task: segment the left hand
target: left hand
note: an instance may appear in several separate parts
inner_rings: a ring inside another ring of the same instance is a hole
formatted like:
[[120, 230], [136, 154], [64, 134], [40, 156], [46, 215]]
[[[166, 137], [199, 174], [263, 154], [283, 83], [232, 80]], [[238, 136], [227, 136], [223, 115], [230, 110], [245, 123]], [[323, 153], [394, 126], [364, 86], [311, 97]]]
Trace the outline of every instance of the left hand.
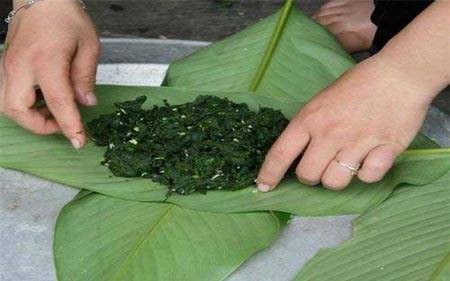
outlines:
[[310, 185], [322, 184], [329, 189], [342, 190], [350, 183], [354, 174], [347, 166], [361, 168], [357, 174], [360, 180], [369, 183], [381, 180], [393, 164], [397, 156], [408, 147], [419, 130], [434, 95], [426, 85], [422, 85], [404, 70], [397, 68], [395, 62], [380, 56], [375, 56], [361, 63], [346, 73], [334, 83], [309, 102], [293, 119], [269, 151], [257, 179], [259, 190], [265, 192], [275, 188], [295, 159], [302, 153], [302, 158], [296, 169], [296, 175], [302, 183]]

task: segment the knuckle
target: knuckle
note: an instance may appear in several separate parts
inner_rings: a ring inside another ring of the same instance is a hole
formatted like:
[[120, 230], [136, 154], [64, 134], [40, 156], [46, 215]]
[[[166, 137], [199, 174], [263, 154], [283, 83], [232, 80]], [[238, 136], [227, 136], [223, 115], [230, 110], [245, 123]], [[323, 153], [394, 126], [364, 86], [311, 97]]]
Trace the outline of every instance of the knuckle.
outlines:
[[49, 66], [51, 61], [55, 60], [54, 59], [52, 56], [45, 53], [41, 53], [43, 54], [38, 55], [33, 58], [33, 69], [40, 72], [45, 73]]
[[30, 131], [35, 134], [38, 135], [47, 135], [49, 134], [45, 129], [43, 126], [33, 126], [35, 127], [30, 127], [29, 130]]
[[60, 122], [59, 125], [64, 134], [68, 136], [73, 136], [79, 134], [83, 134], [84, 132], [80, 122]]
[[48, 69], [49, 65], [54, 65], [59, 63], [61, 65], [65, 63], [70, 61], [71, 52], [65, 48], [56, 48], [51, 46], [44, 49], [44, 50], [33, 55], [33, 61], [34, 69], [40, 71], [44, 71]]
[[3, 109], [3, 113], [8, 117], [14, 119], [15, 119], [23, 112], [19, 109], [11, 106], [5, 106]]
[[47, 54], [40, 54], [42, 55], [36, 56], [33, 59], [33, 70], [37, 71], [41, 73], [45, 73], [46, 69], [48, 69], [49, 65], [49, 61], [51, 60], [51, 57], [46, 55]]
[[334, 119], [328, 118], [322, 118], [318, 120], [313, 120], [315, 121], [311, 123], [312, 128], [311, 129], [315, 130], [319, 136], [326, 137], [340, 137], [342, 134], [341, 126], [338, 126], [338, 121]]
[[74, 83], [80, 83], [84, 84], [80, 86], [90, 87], [93, 87], [94, 82], [95, 84], [95, 79], [94, 75], [88, 74], [80, 74], [74, 77], [73, 76]]
[[296, 129], [301, 129], [305, 123], [305, 117], [304, 117], [301, 115], [302, 111], [300, 114], [293, 118], [290, 122], [289, 126], [291, 126], [295, 128]]
[[376, 157], [378, 158], [373, 158], [368, 160], [366, 166], [367, 164], [367, 169], [374, 172], [380, 173], [388, 170], [392, 164], [389, 159], [387, 159], [383, 157]]

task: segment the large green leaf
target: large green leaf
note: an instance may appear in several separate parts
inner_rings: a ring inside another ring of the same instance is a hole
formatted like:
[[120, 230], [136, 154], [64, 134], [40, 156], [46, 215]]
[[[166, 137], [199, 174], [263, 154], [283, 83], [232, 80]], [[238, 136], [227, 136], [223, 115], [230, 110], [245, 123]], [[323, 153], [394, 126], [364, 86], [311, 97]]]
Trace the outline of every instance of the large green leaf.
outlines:
[[[380, 183], [369, 185], [356, 181], [346, 190], [338, 193], [326, 190], [320, 187], [310, 187], [302, 185], [294, 179], [284, 181], [280, 187], [269, 193], [254, 193], [253, 187], [233, 192], [225, 191], [210, 192], [206, 195], [172, 196], [167, 200], [184, 207], [205, 211], [224, 212], [236, 212], [262, 210], [270, 210], [281, 211], [303, 215], [323, 215], [359, 213], [385, 199], [399, 183], [425, 184], [438, 178], [450, 167], [450, 152], [443, 150], [427, 150], [423, 152], [404, 156], [388, 177]], [[166, 199], [167, 188], [147, 179], [112, 177], [108, 169], [100, 165], [105, 149], [89, 143], [86, 148], [80, 151], [74, 150], [62, 136], [45, 137], [32, 135], [5, 118], [0, 118], [0, 166], [25, 172], [71, 186], [90, 190], [120, 198], [139, 201], [162, 201]], [[181, 90], [166, 88], [99, 86], [97, 90], [100, 106], [82, 111], [86, 122], [102, 113], [112, 112], [114, 102], [129, 100], [141, 95], [148, 96], [146, 107], [162, 103], [163, 98], [175, 104], [194, 100], [198, 94], [209, 94], [225, 96], [237, 102], [245, 102], [255, 109], [261, 105], [281, 109], [288, 116], [294, 115], [300, 104], [285, 99], [281, 100], [247, 93], [224, 93]]]
[[320, 252], [308, 263], [295, 280], [322, 281], [332, 280], [337, 281], [380, 281], [409, 281], [444, 280], [449, 277], [450, 231], [450, 172], [433, 184], [417, 187], [406, 186], [395, 191], [391, 198], [357, 219], [354, 225], [354, 238], [335, 249], [324, 250]]
[[449, 248], [449, 253], [447, 256], [441, 263], [435, 271], [430, 280], [431, 281], [450, 281], [450, 250]]
[[202, 49], [194, 54], [171, 65], [168, 71], [165, 83], [170, 86], [227, 91], [250, 91], [279, 98], [290, 97], [296, 100], [304, 102], [333, 81], [354, 64], [353, 60], [328, 31], [295, 8], [291, 9], [292, 1], [288, 1], [281, 11], [226, 39]]
[[216, 214], [182, 209], [172, 204], [126, 201], [97, 194], [84, 194], [64, 208], [59, 216], [56, 228], [54, 247], [56, 268], [59, 281], [104, 281], [140, 281], [153, 280], [164, 281], [183, 280], [204, 281], [222, 280], [255, 252], [268, 246], [277, 235], [280, 229], [280, 223], [274, 215], [265, 212], [238, 214]]

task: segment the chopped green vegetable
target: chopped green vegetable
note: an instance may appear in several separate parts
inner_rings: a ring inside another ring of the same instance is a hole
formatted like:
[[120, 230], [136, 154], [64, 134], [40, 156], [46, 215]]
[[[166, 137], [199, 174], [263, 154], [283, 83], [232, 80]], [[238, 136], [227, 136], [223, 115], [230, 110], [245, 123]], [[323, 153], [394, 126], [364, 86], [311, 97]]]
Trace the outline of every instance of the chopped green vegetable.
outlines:
[[103, 164], [108, 167], [115, 176], [126, 177], [144, 177], [163, 184], [169, 188], [169, 192], [185, 195], [195, 192], [205, 193], [209, 190], [233, 190], [242, 188], [252, 184], [268, 150], [274, 141], [280, 134], [288, 122], [281, 112], [268, 108], [262, 108], [257, 112], [251, 111], [245, 103], [238, 104], [222, 98], [211, 96], [199, 96], [194, 102], [178, 105], [169, 105], [166, 100], [164, 106], [155, 106], [148, 111], [141, 108], [147, 98], [140, 97], [133, 101], [115, 104], [117, 111], [111, 114], [103, 115], [87, 124], [93, 140], [98, 145], [107, 147]]

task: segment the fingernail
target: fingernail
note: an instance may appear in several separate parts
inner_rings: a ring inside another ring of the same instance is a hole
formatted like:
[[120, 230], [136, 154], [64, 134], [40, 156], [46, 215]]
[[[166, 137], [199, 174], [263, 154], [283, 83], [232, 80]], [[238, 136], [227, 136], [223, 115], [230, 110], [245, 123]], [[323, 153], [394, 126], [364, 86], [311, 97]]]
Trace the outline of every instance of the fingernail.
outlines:
[[312, 186], [318, 185], [320, 183], [318, 182], [312, 182], [299, 178], [298, 177], [299, 182], [305, 185]]
[[93, 106], [97, 104], [97, 99], [95, 95], [93, 94], [95, 93], [90, 92], [85, 95], [86, 100], [88, 105]]
[[73, 138], [70, 140], [72, 144], [75, 149], [80, 149], [82, 146], [80, 140], [77, 139], [77, 138]]
[[272, 186], [262, 183], [257, 183], [257, 188], [262, 192], [266, 192], [270, 191], [271, 187]]

